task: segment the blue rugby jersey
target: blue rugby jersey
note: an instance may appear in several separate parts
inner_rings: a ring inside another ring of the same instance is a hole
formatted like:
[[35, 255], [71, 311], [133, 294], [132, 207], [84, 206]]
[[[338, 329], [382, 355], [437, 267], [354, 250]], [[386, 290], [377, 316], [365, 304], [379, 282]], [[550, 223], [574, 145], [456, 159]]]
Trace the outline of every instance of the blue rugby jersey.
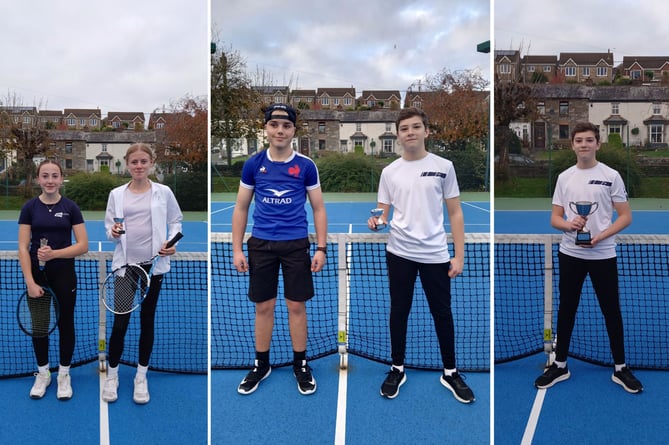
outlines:
[[308, 226], [305, 206], [307, 199], [307, 191], [320, 187], [318, 172], [315, 163], [309, 158], [294, 151], [288, 160], [284, 162], [273, 161], [269, 155], [269, 150], [263, 150], [245, 162], [241, 177], [241, 186], [254, 191], [255, 207], [253, 214], [254, 225], [252, 231], [253, 236], [260, 239], [273, 241], [301, 239], [308, 236]]

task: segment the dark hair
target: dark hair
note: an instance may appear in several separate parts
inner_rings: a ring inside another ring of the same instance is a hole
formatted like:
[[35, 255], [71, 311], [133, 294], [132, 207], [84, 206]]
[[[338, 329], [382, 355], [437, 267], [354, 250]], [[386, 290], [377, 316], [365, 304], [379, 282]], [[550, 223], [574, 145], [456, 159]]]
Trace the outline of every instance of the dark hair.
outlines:
[[396, 130], [398, 130], [401, 121], [408, 119], [415, 116], [419, 116], [421, 119], [426, 129], [428, 128], [429, 121], [426, 114], [423, 110], [413, 107], [405, 108], [400, 111], [397, 117], [396, 122]]
[[576, 134], [584, 132], [591, 131], [594, 133], [597, 143], [601, 142], [600, 141], [600, 135], [599, 128], [595, 125], [589, 122], [577, 122], [574, 126], [571, 133], [571, 142], [573, 143]]
[[46, 159], [39, 164], [36, 171], [36, 175], [39, 176], [40, 172], [42, 166], [48, 164], [52, 164], [57, 166], [59, 170], [61, 176], [64, 176], [62, 168], [60, 164], [56, 161], [52, 159]]

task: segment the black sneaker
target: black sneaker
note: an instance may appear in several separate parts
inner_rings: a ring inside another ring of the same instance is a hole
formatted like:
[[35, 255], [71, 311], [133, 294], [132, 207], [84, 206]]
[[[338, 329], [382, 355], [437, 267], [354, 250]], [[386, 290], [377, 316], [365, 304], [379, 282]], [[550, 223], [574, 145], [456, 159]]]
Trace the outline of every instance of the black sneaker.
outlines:
[[614, 372], [612, 376], [612, 381], [622, 386], [627, 392], [632, 393], [638, 393], [642, 391], [643, 387], [640, 381], [634, 376], [629, 368], [625, 366], [619, 371]]
[[253, 393], [258, 387], [261, 381], [268, 377], [271, 372], [271, 367], [265, 364], [259, 366], [258, 360], [256, 360], [254, 368], [250, 371], [238, 386], [238, 393], [245, 395]]
[[313, 376], [311, 370], [310, 366], [304, 360], [302, 365], [293, 367], [294, 372], [297, 382], [298, 391], [303, 395], [307, 395], [311, 394], [315, 392], [317, 387], [316, 381]]
[[391, 371], [387, 372], [387, 376], [382, 384], [380, 392], [381, 396], [391, 399], [395, 398], [399, 393], [399, 388], [405, 383], [407, 379], [405, 373], [394, 367], [391, 367]]
[[559, 368], [554, 362], [544, 373], [536, 379], [534, 384], [536, 388], [541, 389], [545, 389], [550, 387], [559, 382], [566, 380], [570, 377], [570, 373], [567, 367]]
[[459, 401], [463, 403], [470, 403], [476, 400], [472, 391], [457, 372], [453, 373], [451, 376], [447, 376], [442, 372], [440, 379], [441, 384], [451, 391], [454, 397]]

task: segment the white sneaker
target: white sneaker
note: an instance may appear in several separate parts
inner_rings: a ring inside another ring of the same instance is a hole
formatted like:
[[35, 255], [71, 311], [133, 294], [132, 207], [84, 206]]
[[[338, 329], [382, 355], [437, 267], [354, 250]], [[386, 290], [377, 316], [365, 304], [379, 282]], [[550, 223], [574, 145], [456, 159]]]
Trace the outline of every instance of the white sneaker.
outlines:
[[45, 394], [47, 388], [51, 382], [51, 375], [49, 371], [45, 373], [39, 372], [34, 374], [35, 376], [35, 381], [31, 389], [30, 394], [31, 399], [41, 399]]
[[103, 387], [102, 394], [102, 400], [108, 403], [115, 402], [118, 398], [117, 394], [117, 390], [119, 385], [118, 375], [113, 376], [108, 376], [105, 380]]
[[57, 377], [58, 388], [57, 391], [57, 400], [68, 400], [72, 398], [73, 393], [71, 385], [71, 379], [69, 374], [59, 374]]
[[134, 382], [134, 388], [133, 399], [135, 403], [140, 404], [145, 404], [149, 402], [150, 398], [148, 387], [148, 383], [146, 378], [135, 377]]

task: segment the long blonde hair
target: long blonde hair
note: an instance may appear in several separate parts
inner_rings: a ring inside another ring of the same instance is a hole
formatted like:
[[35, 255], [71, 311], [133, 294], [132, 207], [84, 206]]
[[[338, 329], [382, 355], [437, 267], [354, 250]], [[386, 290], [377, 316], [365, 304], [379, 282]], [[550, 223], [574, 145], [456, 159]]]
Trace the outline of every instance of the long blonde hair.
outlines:
[[142, 151], [146, 153], [150, 156], [151, 161], [154, 162], [155, 160], [155, 155], [153, 151], [149, 145], [145, 143], [134, 143], [128, 148], [124, 157], [126, 164], [130, 155], [138, 151]]

